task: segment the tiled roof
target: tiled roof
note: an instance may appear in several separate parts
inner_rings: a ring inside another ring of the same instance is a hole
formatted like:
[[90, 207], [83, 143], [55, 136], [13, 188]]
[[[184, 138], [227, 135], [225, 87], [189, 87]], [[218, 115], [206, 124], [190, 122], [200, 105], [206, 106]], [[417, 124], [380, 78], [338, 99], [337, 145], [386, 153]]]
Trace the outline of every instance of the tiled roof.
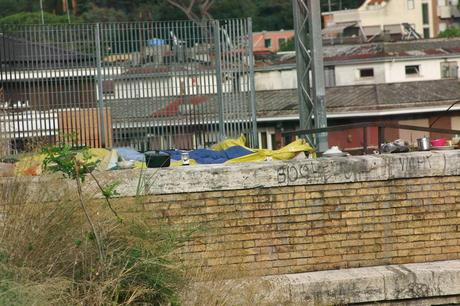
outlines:
[[94, 61], [94, 56], [90, 54], [85, 54], [78, 51], [72, 50], [63, 45], [59, 45], [58, 43], [49, 43], [37, 42], [7, 35], [0, 33], [0, 58], [3, 63], [13, 63], [29, 67], [35, 67], [43, 65], [48, 68], [67, 65], [78, 62], [78, 63]]
[[[391, 60], [394, 58], [409, 58], [421, 57], [425, 58], [434, 57], [442, 58], [452, 56], [456, 56], [460, 57], [460, 38], [453, 38], [449, 39], [440, 39], [418, 40], [394, 42], [384, 42], [360, 44], [334, 45], [323, 46], [324, 60], [326, 64], [333, 64], [337, 62], [341, 62], [379, 60]], [[256, 58], [256, 67], [266, 67], [290, 64], [295, 65], [295, 53], [289, 54], [273, 54], [262, 57]]]
[[383, 58], [406, 57], [442, 56], [458, 54], [460, 57], [460, 39], [457, 38], [453, 39], [434, 39], [426, 40], [408, 41], [385, 43], [376, 43], [352, 45], [344, 45], [324, 46], [324, 56], [326, 61], [339, 61], [360, 59]]
[[[401, 111], [405, 109], [423, 107], [447, 106], [456, 100], [460, 100], [460, 82], [456, 80], [439, 80], [435, 81], [411, 82], [402, 83], [344, 86], [327, 88], [326, 92], [327, 114], [349, 113], [351, 118], [358, 112], [369, 113], [386, 110]], [[114, 118], [126, 118], [142, 120], [142, 118], [152, 120], [167, 120], [163, 111], [172, 102], [178, 112], [174, 112], [174, 116], [180, 119], [186, 118], [186, 114], [181, 114], [180, 108], [177, 104], [178, 98], [152, 98], [147, 99], [113, 100], [106, 103], [111, 107]], [[272, 118], [291, 117], [298, 114], [298, 95], [295, 89], [282, 90], [262, 91], [256, 92], [257, 104], [257, 118]], [[191, 100], [191, 104], [197, 105], [199, 112], [213, 116], [217, 115], [216, 98], [213, 94], [206, 96], [199, 96], [199, 103], [195, 103]], [[234, 109], [235, 115], [242, 110], [248, 110], [245, 99], [239, 100], [227, 95], [224, 100], [226, 112], [231, 115]], [[183, 105], [187, 106], [187, 98], [182, 98]], [[247, 98], [246, 94], [241, 94]]]

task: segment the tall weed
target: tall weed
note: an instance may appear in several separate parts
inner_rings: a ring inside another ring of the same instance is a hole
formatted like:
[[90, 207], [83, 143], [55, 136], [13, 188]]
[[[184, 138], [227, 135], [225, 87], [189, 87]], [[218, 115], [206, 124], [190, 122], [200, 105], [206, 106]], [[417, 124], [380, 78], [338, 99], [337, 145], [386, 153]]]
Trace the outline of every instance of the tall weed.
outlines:
[[[184, 284], [183, 267], [174, 254], [190, 237], [186, 232], [180, 231], [166, 225], [150, 225], [141, 218], [127, 218], [121, 223], [113, 215], [107, 206], [89, 205], [89, 212], [96, 228], [104, 242], [104, 259], [100, 258], [93, 231], [87, 222], [79, 206], [74, 192], [67, 192], [59, 196], [59, 200], [31, 200], [28, 194], [16, 186], [20, 181], [0, 185], [2, 195], [0, 206], [0, 305], [175, 305], [179, 304], [178, 293]], [[60, 186], [61, 179], [56, 178], [54, 183], [49, 179], [41, 186], [44, 194], [50, 186]], [[87, 192], [85, 200], [89, 203], [93, 192]], [[41, 190], [33, 190], [39, 194]]]

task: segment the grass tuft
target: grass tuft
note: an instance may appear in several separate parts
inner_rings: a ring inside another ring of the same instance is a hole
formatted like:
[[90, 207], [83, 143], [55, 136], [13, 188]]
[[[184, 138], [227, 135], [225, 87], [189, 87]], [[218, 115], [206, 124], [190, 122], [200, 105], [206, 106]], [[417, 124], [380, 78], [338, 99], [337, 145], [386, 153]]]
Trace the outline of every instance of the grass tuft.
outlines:
[[[1, 201], [0, 208], [0, 305], [173, 305], [179, 305], [179, 292], [185, 283], [183, 275], [184, 267], [174, 254], [190, 237], [187, 233], [175, 229], [170, 226], [149, 224], [141, 218], [127, 218], [122, 223], [115, 219], [107, 207], [99, 205], [90, 205], [89, 211], [99, 234], [104, 242], [104, 259], [100, 259], [93, 231], [86, 221], [73, 192], [61, 195], [58, 201], [30, 201], [29, 196], [12, 181], [8, 184], [0, 184]], [[60, 178], [56, 178], [57, 182], [53, 183], [48, 179], [41, 187], [45, 190], [53, 186], [59, 186]]]

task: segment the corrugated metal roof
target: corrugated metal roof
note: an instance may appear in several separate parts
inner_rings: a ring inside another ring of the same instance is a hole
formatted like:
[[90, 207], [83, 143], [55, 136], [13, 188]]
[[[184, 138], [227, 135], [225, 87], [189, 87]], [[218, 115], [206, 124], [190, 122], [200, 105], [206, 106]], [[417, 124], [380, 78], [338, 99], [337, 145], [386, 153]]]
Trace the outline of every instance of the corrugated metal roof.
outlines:
[[[385, 43], [385, 42], [361, 44], [340, 45], [324, 46], [323, 51], [325, 63], [330, 65], [351, 62], [355, 63], [360, 61], [385, 60], [391, 60], [395, 58], [403, 59], [431, 57], [439, 58], [460, 56], [460, 38], [454, 38], [450, 39], [436, 39], [408, 41]], [[256, 67], [268, 67], [295, 63], [295, 54], [293, 53], [290, 57], [285, 54], [279, 55], [273, 55], [257, 58]]]
[[[402, 112], [406, 109], [417, 107], [430, 107], [448, 105], [456, 100], [460, 100], [460, 81], [452, 79], [446, 80], [364, 85], [331, 87], [326, 89], [326, 101], [328, 114], [345, 113], [349, 112], [351, 118], [355, 112], [374, 112], [386, 110], [393, 110], [397, 113]], [[161, 112], [171, 104], [174, 109], [180, 110], [178, 103], [187, 104], [187, 98], [168, 97], [164, 98], [113, 100], [108, 102], [114, 118], [127, 118], [140, 120], [150, 118], [147, 120], [166, 120], [166, 117], [174, 117], [183, 120], [187, 116], [177, 111], [166, 113]], [[297, 115], [299, 111], [298, 106], [298, 95], [295, 89], [282, 90], [262, 91], [256, 92], [257, 104], [257, 115], [259, 119], [270, 118], [277, 118]], [[196, 104], [208, 113], [214, 117], [217, 113], [216, 103], [214, 94], [205, 96], [199, 96], [199, 104], [190, 100], [190, 104]], [[228, 97], [224, 99], [226, 105], [234, 105], [234, 103], [244, 103]]]

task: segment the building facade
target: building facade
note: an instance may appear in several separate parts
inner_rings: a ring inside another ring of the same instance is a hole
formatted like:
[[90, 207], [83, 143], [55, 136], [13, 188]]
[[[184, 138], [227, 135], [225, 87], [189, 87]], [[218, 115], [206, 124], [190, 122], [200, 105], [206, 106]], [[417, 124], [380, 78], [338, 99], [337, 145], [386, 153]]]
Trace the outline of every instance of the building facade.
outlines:
[[439, 33], [445, 30], [449, 27], [459, 25], [459, 21], [460, 13], [458, 9], [458, 0], [368, 0], [357, 9], [329, 12], [323, 13], [324, 24], [325, 28], [324, 33], [325, 38], [331, 39], [344, 36], [347, 37], [361, 37], [364, 41], [368, 41], [383, 37], [386, 40], [397, 40], [415, 38], [430, 38], [437, 37]]
[[253, 34], [253, 47], [254, 53], [275, 53], [279, 51], [282, 45], [288, 43], [289, 40], [294, 38], [294, 30], [282, 30], [280, 31], [269, 31], [257, 32]]
[[[458, 79], [460, 62], [460, 39], [433, 39], [429, 40], [406, 41], [387, 43], [376, 43], [324, 46], [325, 79], [327, 87], [395, 83], [441, 80], [446, 79]], [[292, 89], [297, 88], [297, 78], [295, 60], [295, 55], [293, 52], [289, 58], [286, 54], [280, 55], [279, 59], [275, 59], [267, 65], [263, 61], [259, 61], [256, 70], [255, 80], [256, 84], [256, 90], [269, 90]]]

